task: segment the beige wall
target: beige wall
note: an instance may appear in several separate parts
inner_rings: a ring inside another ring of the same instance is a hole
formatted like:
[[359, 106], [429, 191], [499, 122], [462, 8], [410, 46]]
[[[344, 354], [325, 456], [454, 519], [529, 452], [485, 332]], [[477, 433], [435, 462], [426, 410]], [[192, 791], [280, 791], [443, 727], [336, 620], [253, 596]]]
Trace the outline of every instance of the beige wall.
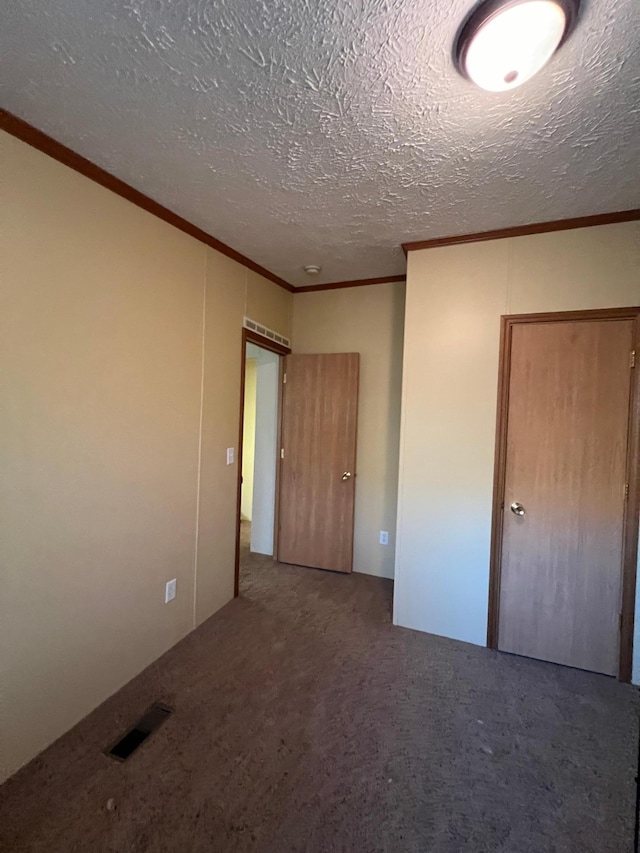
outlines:
[[258, 275], [250, 270], [246, 270], [247, 282], [246, 315], [269, 328], [290, 339], [293, 307], [293, 295], [278, 285]]
[[243, 435], [242, 474], [242, 490], [241, 515], [243, 519], [251, 521], [252, 517], [256, 431], [256, 401], [257, 379], [257, 360], [253, 358], [247, 358], [245, 364], [244, 412]]
[[638, 305], [640, 301], [640, 223], [636, 222], [413, 252], [409, 254], [405, 331], [398, 525], [394, 618], [396, 624], [480, 644], [486, 641], [490, 539], [500, 314]]
[[[354, 554], [354, 571], [393, 578], [396, 509], [404, 301], [404, 282], [295, 294], [293, 321], [293, 351], [299, 353], [355, 352], [361, 354], [357, 460]], [[389, 531], [389, 545], [379, 545], [380, 530]]]
[[[2, 409], [0, 538], [2, 577], [0, 624], [1, 670], [0, 779], [16, 770], [233, 596], [236, 465], [226, 466], [225, 449], [238, 444], [242, 317], [246, 313], [283, 333], [289, 333], [292, 295], [10, 136], [0, 132], [3, 198], [1, 238], [2, 278], [1, 393]], [[177, 577], [177, 599], [164, 605], [164, 582]]]

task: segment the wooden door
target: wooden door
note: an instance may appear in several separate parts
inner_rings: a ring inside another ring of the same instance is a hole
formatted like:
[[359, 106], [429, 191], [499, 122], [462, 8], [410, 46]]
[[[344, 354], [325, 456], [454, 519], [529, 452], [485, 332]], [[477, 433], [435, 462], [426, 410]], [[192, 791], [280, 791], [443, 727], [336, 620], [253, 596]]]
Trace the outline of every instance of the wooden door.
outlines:
[[633, 318], [558, 322], [529, 322], [512, 326], [508, 403], [498, 634], [499, 650], [613, 675], [618, 670], [626, 482], [626, 467], [631, 385], [630, 355], [633, 341]]
[[352, 567], [358, 389], [359, 377], [359, 355], [355, 353], [342, 354], [290, 355], [285, 360], [286, 381], [284, 385], [282, 421], [282, 457], [280, 475], [278, 558], [282, 562], [349, 573]]

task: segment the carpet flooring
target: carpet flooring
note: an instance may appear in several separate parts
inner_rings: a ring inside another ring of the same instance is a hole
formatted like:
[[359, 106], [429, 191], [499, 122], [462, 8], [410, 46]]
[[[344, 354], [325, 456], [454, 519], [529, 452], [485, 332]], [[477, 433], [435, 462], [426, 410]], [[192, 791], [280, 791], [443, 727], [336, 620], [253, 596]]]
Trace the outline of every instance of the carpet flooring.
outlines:
[[[248, 554], [245, 543], [240, 599], [234, 600], [13, 777], [0, 790], [0, 850], [80, 853], [207, 853], [307, 851], [311, 853], [490, 853], [632, 853], [633, 843], [639, 692], [605, 677], [512, 656], [391, 626], [392, 582], [361, 575], [346, 576], [275, 564], [271, 559]], [[101, 752], [155, 700], [174, 706], [173, 716], [124, 763], [115, 762]]]

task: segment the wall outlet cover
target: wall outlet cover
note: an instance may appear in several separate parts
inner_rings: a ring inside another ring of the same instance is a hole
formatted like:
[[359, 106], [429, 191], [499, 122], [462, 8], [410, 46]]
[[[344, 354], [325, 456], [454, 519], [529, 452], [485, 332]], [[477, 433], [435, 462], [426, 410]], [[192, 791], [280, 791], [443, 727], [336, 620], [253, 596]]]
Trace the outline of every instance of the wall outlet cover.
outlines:
[[173, 579], [166, 583], [165, 594], [165, 603], [168, 603], [173, 600], [176, 596], [176, 590], [177, 580]]
[[226, 455], [226, 459], [227, 465], [232, 465], [235, 461], [235, 450], [232, 446], [231, 448], [227, 448]]
[[380, 531], [380, 538], [379, 540], [381, 545], [387, 545], [388, 543], [388, 535], [389, 537], [388, 531]]

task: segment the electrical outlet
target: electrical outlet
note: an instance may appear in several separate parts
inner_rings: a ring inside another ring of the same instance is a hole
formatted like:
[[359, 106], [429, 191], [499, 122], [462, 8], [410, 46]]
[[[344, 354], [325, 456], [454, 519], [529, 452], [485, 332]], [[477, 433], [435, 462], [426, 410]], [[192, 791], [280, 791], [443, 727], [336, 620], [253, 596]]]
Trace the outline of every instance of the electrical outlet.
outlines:
[[233, 464], [235, 461], [235, 450], [232, 446], [231, 448], [227, 448], [226, 453], [226, 464], [229, 465]]
[[388, 543], [388, 531], [380, 531], [380, 536], [379, 538], [380, 544], [385, 545], [389, 544]]
[[176, 588], [177, 580], [173, 579], [166, 583], [165, 592], [165, 603], [168, 603], [173, 600], [176, 596]]

